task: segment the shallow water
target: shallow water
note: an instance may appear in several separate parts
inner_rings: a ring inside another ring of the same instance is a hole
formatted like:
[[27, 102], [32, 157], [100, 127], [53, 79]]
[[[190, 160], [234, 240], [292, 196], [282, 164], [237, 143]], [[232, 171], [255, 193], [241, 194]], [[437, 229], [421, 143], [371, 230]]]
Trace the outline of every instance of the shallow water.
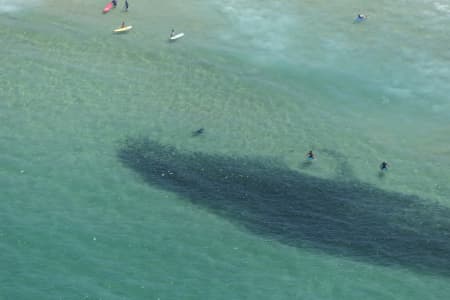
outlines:
[[[105, 1], [71, 1], [71, 5], [57, 1], [0, 1], [1, 81], [0, 182], [1, 196], [0, 258], [1, 298], [8, 299], [173, 299], [177, 298], [216, 299], [244, 298], [251, 299], [446, 299], [450, 293], [450, 279], [441, 272], [424, 272], [405, 263], [381, 264], [375, 259], [362, 259], [302, 243], [301, 238], [290, 244], [253, 229], [240, 219], [227, 216], [227, 209], [212, 210], [207, 203], [185, 195], [196, 195], [198, 199], [215, 199], [209, 190], [203, 198], [204, 187], [195, 185], [185, 194], [150, 183], [121, 163], [118, 153], [127, 137], [151, 139], [185, 152], [269, 161], [307, 178], [367, 184], [386, 193], [399, 193], [396, 202], [416, 196], [429, 205], [423, 214], [434, 221], [433, 207], [445, 211], [450, 204], [449, 97], [449, 3], [445, 1], [356, 2], [294, 1], [130, 1], [130, 12], [120, 12], [121, 6], [107, 15], [100, 14]], [[123, 21], [135, 28], [127, 35], [114, 35], [110, 32]], [[434, 234], [419, 216], [410, 226], [419, 232]], [[185, 32], [185, 37], [173, 44], [166, 41], [171, 28]], [[319, 159], [307, 166], [303, 165], [304, 154], [312, 148]], [[378, 164], [385, 159], [392, 165], [386, 176], [378, 176]], [[353, 25], [352, 20], [359, 11], [369, 15], [368, 21]], [[450, 228], [436, 223], [426, 224], [448, 237]], [[269, 173], [263, 176], [266, 184], [281, 182]], [[391, 209], [383, 198], [375, 210]], [[191, 132], [203, 126], [204, 134], [193, 138]], [[173, 166], [191, 164], [174, 161]], [[446, 265], [450, 258], [439, 257]]]

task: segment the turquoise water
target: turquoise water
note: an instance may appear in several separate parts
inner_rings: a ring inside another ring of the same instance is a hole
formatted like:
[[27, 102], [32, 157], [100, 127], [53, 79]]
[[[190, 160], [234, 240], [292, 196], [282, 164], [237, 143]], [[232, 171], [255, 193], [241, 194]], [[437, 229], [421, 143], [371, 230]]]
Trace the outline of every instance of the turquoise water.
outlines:
[[[426, 204], [426, 214], [410, 222], [411, 230], [431, 234], [433, 228], [449, 241], [448, 219], [437, 221], [449, 208], [450, 150], [449, 52], [450, 1], [341, 1], [336, 5], [325, 1], [130, 1], [130, 12], [122, 13], [119, 8], [104, 16], [100, 12], [106, 1], [5, 1], [0, 0], [1, 129], [0, 134], [0, 250], [0, 299], [447, 299], [450, 295], [450, 273], [429, 267], [426, 272], [402, 259], [390, 263], [365, 255], [358, 256], [331, 249], [310, 240], [284, 241], [267, 233], [267, 227], [246, 223], [228, 213], [256, 213], [245, 206], [215, 209], [196, 198], [217, 200], [221, 194], [201, 185], [186, 185], [181, 193], [178, 185], [143, 179], [140, 173], [122, 163], [118, 155], [127, 137], [150, 139], [188, 153], [197, 152], [220, 158], [208, 160], [210, 168], [226, 166], [227, 157], [256, 159], [285, 168], [279, 174], [296, 174], [328, 183], [355, 182], [355, 196], [366, 183], [398, 202], [419, 199]], [[175, 156], [166, 164], [176, 169], [197, 166], [196, 156]], [[279, 182], [278, 174], [248, 170], [267, 185]], [[123, 20], [135, 28], [126, 35], [110, 34]], [[175, 43], [166, 42], [171, 27], [187, 35]], [[311, 165], [303, 164], [304, 154], [312, 148], [319, 158]], [[378, 165], [384, 159], [392, 165], [387, 175], [378, 176]], [[374, 210], [393, 209], [385, 199], [373, 202]], [[369, 20], [360, 24], [351, 23], [358, 12], [369, 14]], [[191, 131], [204, 127], [205, 134], [192, 138]], [[439, 258], [446, 267], [450, 259], [444, 252]], [[281, 200], [274, 208], [275, 212], [284, 207]]]

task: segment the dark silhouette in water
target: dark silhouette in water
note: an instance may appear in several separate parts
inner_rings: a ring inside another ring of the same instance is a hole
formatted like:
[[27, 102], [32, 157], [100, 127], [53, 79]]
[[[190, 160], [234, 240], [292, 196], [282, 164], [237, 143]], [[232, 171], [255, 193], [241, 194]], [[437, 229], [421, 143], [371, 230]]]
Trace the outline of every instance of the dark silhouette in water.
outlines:
[[386, 161], [384, 161], [380, 164], [379, 169], [380, 169], [378, 173], [378, 177], [380, 178], [384, 178], [384, 177], [390, 166], [389, 165]]
[[312, 151], [311, 149], [310, 151], [308, 151], [306, 155], [307, 159], [314, 160], [315, 158], [315, 156], [313, 152]]
[[379, 167], [381, 171], [387, 171], [389, 167], [389, 164], [385, 161], [383, 161], [380, 165]]
[[184, 152], [148, 139], [127, 139], [117, 154], [123, 164], [136, 171], [151, 185], [177, 193], [193, 203], [204, 207], [215, 213], [237, 222], [252, 232], [277, 240], [290, 246], [319, 249], [329, 254], [348, 257], [374, 264], [389, 266], [401, 266], [415, 271], [450, 276], [450, 209], [414, 196], [385, 191], [368, 184], [352, 180], [347, 181], [324, 179], [303, 174], [283, 166], [278, 162], [245, 158], [237, 158], [193, 152]]
[[192, 131], [192, 136], [198, 136], [202, 134], [203, 134], [204, 130], [204, 128], [201, 128], [197, 130], [193, 132]]

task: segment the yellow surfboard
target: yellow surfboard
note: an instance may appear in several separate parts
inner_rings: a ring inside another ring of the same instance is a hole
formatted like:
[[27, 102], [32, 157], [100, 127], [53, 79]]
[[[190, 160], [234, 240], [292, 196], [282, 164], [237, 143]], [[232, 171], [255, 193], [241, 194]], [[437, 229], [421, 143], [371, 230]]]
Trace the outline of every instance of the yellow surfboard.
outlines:
[[112, 31], [115, 33], [119, 33], [126, 32], [132, 29], [134, 27], [130, 26], [126, 26], [124, 27], [118, 28]]

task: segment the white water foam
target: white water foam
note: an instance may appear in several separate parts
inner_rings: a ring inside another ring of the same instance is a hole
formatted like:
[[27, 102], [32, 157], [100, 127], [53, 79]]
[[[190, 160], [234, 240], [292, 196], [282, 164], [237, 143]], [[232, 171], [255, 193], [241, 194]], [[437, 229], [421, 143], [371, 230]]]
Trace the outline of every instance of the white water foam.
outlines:
[[10, 13], [20, 11], [26, 8], [32, 7], [36, 5], [39, 1], [40, 0], [0, 0], [0, 13]]
[[228, 0], [220, 4], [222, 12], [232, 25], [233, 30], [223, 34], [222, 38], [226, 41], [231, 41], [235, 44], [239, 41], [249, 47], [257, 51], [259, 55], [266, 57], [283, 56], [283, 53], [290, 47], [290, 37], [287, 33], [292, 32], [296, 27], [295, 25], [296, 21], [293, 15], [290, 15], [283, 5], [277, 2], [264, 2], [265, 5], [256, 6], [255, 3], [238, 0]]
[[449, 14], [450, 14], [450, 4], [447, 4], [439, 2], [433, 2], [434, 6], [438, 11], [443, 12]]

